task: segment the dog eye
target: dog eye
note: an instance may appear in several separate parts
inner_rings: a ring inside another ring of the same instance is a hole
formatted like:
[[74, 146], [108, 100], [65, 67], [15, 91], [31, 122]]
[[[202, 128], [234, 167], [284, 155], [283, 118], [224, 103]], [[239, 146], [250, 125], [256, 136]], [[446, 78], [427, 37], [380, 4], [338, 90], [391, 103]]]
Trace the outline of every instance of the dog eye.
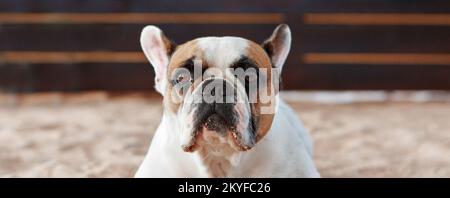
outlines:
[[187, 82], [193, 82], [193, 78], [191, 73], [188, 69], [184, 68], [178, 68], [173, 71], [171, 77], [170, 76], [170, 81], [173, 86], [178, 85], [184, 86], [190, 84]]
[[177, 84], [178, 83], [183, 83], [191, 81], [191, 76], [189, 74], [185, 73], [181, 73], [177, 75], [175, 80]]

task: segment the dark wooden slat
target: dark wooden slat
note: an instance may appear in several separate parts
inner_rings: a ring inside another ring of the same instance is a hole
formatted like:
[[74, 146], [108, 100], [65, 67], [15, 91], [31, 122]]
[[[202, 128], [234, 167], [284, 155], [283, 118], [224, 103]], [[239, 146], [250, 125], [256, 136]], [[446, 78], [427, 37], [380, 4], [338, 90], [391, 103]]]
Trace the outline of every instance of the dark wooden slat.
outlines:
[[[74, 88], [80, 87], [80, 83], [81, 84], [84, 77], [82, 75], [79, 68], [77, 68], [77, 65], [71, 64], [62, 65], [62, 64], [56, 66], [54, 65], [38, 65], [34, 64], [29, 66], [32, 72], [31, 85], [30, 87], [25, 87], [25, 90], [38, 91], [69, 91]], [[15, 90], [21, 90], [24, 88], [18, 88]], [[101, 75], [100, 73], [97, 75]]]
[[260, 0], [245, 0], [247, 1], [235, 0], [208, 1], [200, 0], [181, 1], [169, 0], [91, 0], [87, 1], [71, 0], [41, 0], [37, 1], [29, 0], [18, 0], [16, 1], [0, 1], [0, 12], [10, 11], [11, 12], [163, 12], [167, 11], [176, 12], [186, 12], [186, 10], [201, 12], [239, 12], [244, 11], [248, 12], [269, 11], [273, 12], [284, 11], [294, 8], [300, 8], [299, 4], [302, 3], [294, 0], [282, 1]]
[[41, 25], [36, 24], [32, 25], [4, 25], [0, 30], [0, 50], [26, 50], [31, 51], [35, 50], [46, 51], [82, 51], [86, 50], [133, 51], [140, 49], [138, 38], [141, 30], [145, 25]]
[[[79, 90], [93, 90], [104, 89], [116, 91], [125, 90], [143, 90], [154, 91], [153, 86], [154, 78], [153, 69], [150, 64], [109, 64], [106, 63], [102, 64], [80, 64], [79, 69], [80, 75], [81, 77]], [[50, 73], [49, 73], [49, 75], [55, 75]]]
[[302, 6], [302, 10], [305, 12], [339, 12], [343, 13], [348, 12], [400, 12], [407, 13], [411, 12], [430, 13], [443, 13], [450, 12], [450, 1], [442, 0], [304, 0]]
[[294, 67], [288, 67], [283, 70], [283, 86], [285, 89], [326, 90], [392, 90], [400, 89], [411, 90], [421, 90], [425, 89], [440, 90], [450, 90], [450, 83], [449, 79], [450, 73], [450, 65], [354, 65], [305, 64]]
[[146, 90], [153, 91], [153, 70], [149, 64], [126, 64], [108, 63], [100, 64], [85, 63], [83, 64], [64, 64], [66, 65], [56, 64], [20, 65], [0, 65], [0, 90], [7, 91], [29, 92], [42, 91], [69, 91], [92, 90]]
[[[94, 51], [98, 50], [103, 51], [141, 51], [139, 40], [140, 33], [145, 24], [138, 24], [134, 25], [130, 24], [122, 25], [40, 25], [35, 24], [31, 25], [3, 25], [0, 29], [0, 50], [20, 50], [31, 51], [35, 50], [44, 51]], [[169, 25], [158, 25], [165, 33], [169, 37], [177, 43], [181, 43], [202, 36], [239, 36], [251, 39], [260, 42], [264, 41], [271, 33], [277, 24], [243, 25], [203, 25], [171, 24]]]
[[23, 91], [21, 92], [29, 91], [33, 91], [33, 77], [34, 79], [32, 68], [30, 65], [24, 64], [17, 64], [13, 65], [0, 65], [0, 91]]
[[[418, 52], [430, 53], [450, 52], [450, 27], [433, 27], [423, 26], [409, 27], [387, 26], [320, 26], [310, 25], [298, 28], [293, 27], [293, 51], [302, 52]], [[146, 25], [132, 25], [127, 25], [4, 25], [0, 30], [0, 50], [51, 51], [130, 51], [141, 51], [138, 40], [141, 29]], [[259, 42], [268, 37], [276, 24], [257, 25], [176, 25], [160, 25], [167, 35], [178, 43], [202, 36], [221, 36], [228, 35], [241, 36]]]
[[429, 13], [450, 12], [450, 2], [446, 0], [345, 0], [287, 0], [283, 1], [263, 0], [224, 0], [214, 1], [194, 0], [186, 1], [164, 0], [91, 0], [87, 1], [71, 0], [15, 0], [13, 1], [0, 1], [0, 12], [164, 12], [169, 10], [173, 12], [186, 12], [186, 10], [201, 12], [259, 12], [263, 11], [280, 12], [427, 12]]
[[340, 26], [308, 25], [292, 31], [297, 33], [300, 38], [293, 40], [294, 45], [299, 46], [300, 52], [398, 52], [411, 53], [416, 52], [431, 53], [450, 52], [450, 27], [410, 26], [406, 27], [390, 26]]

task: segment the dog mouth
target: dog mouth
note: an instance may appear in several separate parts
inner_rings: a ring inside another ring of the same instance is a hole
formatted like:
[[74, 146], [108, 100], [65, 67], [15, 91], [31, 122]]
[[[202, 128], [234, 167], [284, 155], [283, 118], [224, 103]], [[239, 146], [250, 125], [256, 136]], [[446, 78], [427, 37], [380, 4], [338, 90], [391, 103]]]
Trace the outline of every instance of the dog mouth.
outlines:
[[[252, 148], [246, 144], [242, 136], [242, 135], [245, 132], [238, 130], [237, 123], [236, 121], [232, 122], [232, 121], [237, 119], [228, 119], [222, 115], [218, 113], [211, 113], [211, 114], [197, 122], [194, 122], [195, 126], [191, 134], [191, 138], [188, 144], [181, 146], [185, 152], [193, 152], [197, 150], [205, 141], [205, 134], [212, 134], [218, 138], [230, 143], [229, 145], [234, 149], [240, 151], [246, 151]], [[228, 116], [233, 116], [232, 114]]]
[[[252, 148], [256, 141], [256, 125], [251, 112], [251, 107], [244, 95], [242, 89], [240, 93], [239, 90], [223, 79], [210, 79], [204, 81], [197, 89], [195, 93], [199, 96], [196, 103], [189, 103], [186, 107], [186, 113], [189, 124], [187, 124], [188, 128], [184, 129], [183, 143], [182, 147], [185, 152], [193, 152], [200, 148], [201, 150], [208, 149], [214, 149], [223, 148], [227, 150], [231, 147], [233, 150], [242, 151], [246, 151]], [[232, 98], [231, 103], [228, 99]], [[237, 99], [245, 98], [241, 100]]]

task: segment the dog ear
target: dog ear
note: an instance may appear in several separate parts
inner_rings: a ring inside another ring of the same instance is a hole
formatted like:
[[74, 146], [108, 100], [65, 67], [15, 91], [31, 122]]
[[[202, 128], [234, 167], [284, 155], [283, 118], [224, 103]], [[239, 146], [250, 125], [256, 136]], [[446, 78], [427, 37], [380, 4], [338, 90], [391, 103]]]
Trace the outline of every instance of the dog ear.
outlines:
[[175, 48], [175, 44], [169, 40], [159, 28], [155, 26], [151, 25], [144, 27], [141, 33], [140, 41], [142, 49], [146, 57], [149, 61], [153, 67], [155, 72], [155, 87], [157, 91], [163, 94], [167, 81], [166, 79], [169, 61], [172, 54]]
[[272, 34], [262, 45], [263, 48], [269, 56], [271, 60], [273, 67], [278, 68], [281, 70], [290, 50], [291, 40], [291, 32], [289, 26], [285, 24], [279, 24]]

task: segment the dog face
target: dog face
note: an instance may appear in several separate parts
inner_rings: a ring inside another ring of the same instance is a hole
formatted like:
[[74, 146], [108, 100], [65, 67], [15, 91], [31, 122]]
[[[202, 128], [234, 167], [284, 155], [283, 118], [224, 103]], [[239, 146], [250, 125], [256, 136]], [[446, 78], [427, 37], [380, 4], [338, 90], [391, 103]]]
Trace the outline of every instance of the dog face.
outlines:
[[173, 125], [179, 127], [180, 134], [173, 134], [180, 137], [180, 144], [184, 151], [191, 152], [198, 149], [203, 150], [207, 147], [214, 150], [244, 151], [253, 147], [269, 130], [272, 124], [275, 111], [276, 97], [278, 93], [279, 75], [290, 48], [291, 37], [289, 27], [283, 24], [277, 27], [271, 36], [261, 45], [246, 39], [237, 37], [207, 37], [199, 38], [177, 46], [170, 41], [158, 27], [148, 26], [143, 29], [141, 36], [141, 47], [155, 70], [155, 89], [164, 96], [165, 113], [176, 118], [177, 123]]

